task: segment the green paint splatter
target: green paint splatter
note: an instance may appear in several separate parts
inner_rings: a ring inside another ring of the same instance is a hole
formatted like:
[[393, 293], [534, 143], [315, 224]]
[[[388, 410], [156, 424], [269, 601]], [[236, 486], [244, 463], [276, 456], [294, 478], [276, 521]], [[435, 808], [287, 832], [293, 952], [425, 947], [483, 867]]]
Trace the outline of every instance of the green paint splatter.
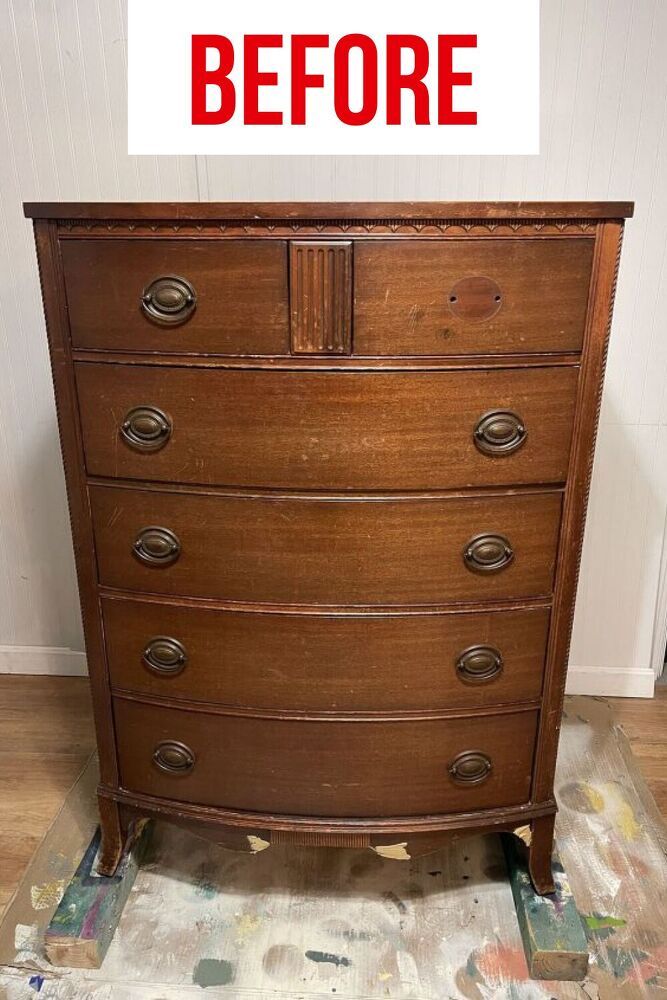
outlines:
[[586, 929], [587, 937], [606, 938], [615, 933], [617, 927], [624, 927], [628, 922], [621, 917], [612, 917], [602, 913], [584, 913], [582, 916]]
[[626, 920], [608, 915], [602, 915], [595, 913], [584, 917], [586, 923], [589, 928], [594, 929], [605, 927], [618, 927], [626, 925]]
[[333, 964], [337, 967], [341, 966], [348, 967], [352, 964], [349, 958], [346, 957], [314, 950], [309, 950], [305, 952], [305, 956], [311, 961], [319, 963], [328, 963]]
[[226, 985], [233, 981], [234, 977], [234, 967], [232, 963], [226, 960], [210, 959], [201, 959], [198, 963], [193, 974], [193, 982], [203, 988], [220, 985]]

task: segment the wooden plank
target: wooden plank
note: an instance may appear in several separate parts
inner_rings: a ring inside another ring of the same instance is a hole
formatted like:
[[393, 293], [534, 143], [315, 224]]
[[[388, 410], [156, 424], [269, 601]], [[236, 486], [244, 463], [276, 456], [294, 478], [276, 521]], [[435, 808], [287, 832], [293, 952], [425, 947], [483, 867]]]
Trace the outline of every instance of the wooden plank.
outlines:
[[546, 896], [537, 895], [531, 883], [524, 852], [516, 836], [504, 834], [501, 838], [507, 862], [509, 877], [528, 967], [532, 979], [557, 981], [580, 981], [587, 977], [589, 958], [586, 934], [565, 873], [557, 854], [553, 853], [553, 869], [557, 892]]
[[135, 836], [126, 848], [119, 864], [116, 875], [108, 877], [95, 874], [95, 867], [99, 851], [101, 835], [99, 827], [89, 845], [46, 930], [44, 942], [46, 956], [52, 965], [62, 967], [96, 969], [100, 968], [117, 927], [150, 838], [150, 823], [143, 822], [137, 829]]
[[475, 218], [479, 219], [526, 218], [611, 218], [632, 217], [634, 202], [556, 201], [515, 202], [453, 202], [404, 201], [400, 202], [296, 202], [241, 203], [229, 202], [161, 202], [157, 203], [109, 202], [24, 202], [24, 213], [28, 218], [81, 219], [203, 219], [313, 219], [317, 220], [370, 218]]

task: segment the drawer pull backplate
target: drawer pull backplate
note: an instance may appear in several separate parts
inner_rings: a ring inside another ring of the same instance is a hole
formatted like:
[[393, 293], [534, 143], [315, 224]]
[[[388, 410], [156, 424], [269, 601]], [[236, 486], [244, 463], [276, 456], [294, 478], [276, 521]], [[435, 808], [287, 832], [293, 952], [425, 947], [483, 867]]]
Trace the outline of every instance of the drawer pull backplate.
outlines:
[[492, 769], [491, 759], [481, 751], [466, 751], [457, 755], [448, 767], [449, 774], [456, 783], [464, 785], [474, 785], [479, 784], [487, 779]]
[[141, 307], [146, 316], [155, 322], [167, 325], [178, 325], [184, 323], [192, 314], [196, 308], [197, 300], [195, 289], [187, 279], [174, 275], [164, 275], [153, 280], [144, 290], [141, 297]]
[[525, 426], [520, 416], [512, 411], [506, 410], [492, 410], [480, 417], [475, 427], [473, 436], [475, 444], [481, 452], [491, 455], [506, 455], [512, 453], [522, 446], [526, 439], [527, 433]]
[[178, 559], [181, 551], [180, 541], [170, 529], [158, 526], [148, 526], [140, 531], [133, 545], [133, 551], [137, 558], [145, 564], [152, 566], [163, 566], [170, 565]]
[[476, 645], [470, 647], [462, 652], [456, 662], [456, 670], [460, 679], [468, 683], [484, 683], [496, 678], [503, 670], [503, 661], [500, 652], [494, 647], [487, 645]]
[[128, 411], [120, 429], [121, 436], [128, 445], [137, 450], [146, 451], [156, 451], [163, 447], [170, 438], [172, 430], [172, 423], [168, 416], [162, 411], [155, 407], [149, 406], [139, 406]]
[[193, 769], [195, 762], [195, 755], [191, 749], [181, 742], [173, 740], [167, 740], [159, 743], [153, 752], [153, 760], [157, 767], [168, 774], [184, 774], [189, 772]]
[[481, 534], [470, 540], [464, 549], [463, 556], [466, 565], [471, 571], [487, 573], [500, 571], [510, 564], [514, 558], [514, 552], [507, 538], [499, 534]]
[[185, 648], [178, 640], [165, 636], [155, 636], [147, 644], [143, 652], [143, 662], [153, 671], [160, 674], [174, 675], [180, 673], [187, 664], [187, 654]]

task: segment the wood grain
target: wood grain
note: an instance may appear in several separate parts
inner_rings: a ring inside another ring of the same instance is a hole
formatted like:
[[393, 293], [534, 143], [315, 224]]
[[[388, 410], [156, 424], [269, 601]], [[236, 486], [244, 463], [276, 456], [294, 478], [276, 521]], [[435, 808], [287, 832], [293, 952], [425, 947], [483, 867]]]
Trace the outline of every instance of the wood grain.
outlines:
[[348, 241], [312, 241], [308, 242], [290, 241], [291, 351], [295, 354], [350, 354], [352, 345], [351, 314], [352, 280], [352, 244]]
[[[259, 708], [314, 712], [371, 712], [480, 707], [539, 698], [549, 613], [547, 608], [479, 613], [455, 613], [434, 615], [354, 616], [267, 614], [215, 610], [136, 600], [103, 599], [102, 603], [112, 685], [144, 695]], [[457, 674], [456, 661], [464, 650], [480, 644], [492, 646], [502, 654], [502, 673], [484, 683], [467, 683]], [[183, 671], [174, 675], [156, 672], [144, 663], [143, 653], [151, 637], [162, 635], [174, 636], [186, 649], [187, 663]]]
[[[434, 489], [482, 485], [562, 482], [566, 477], [578, 373], [574, 368], [443, 373], [382, 373], [210, 371], [78, 363], [76, 371], [87, 467], [91, 475], [183, 483], [314, 489]], [[527, 432], [526, 440], [511, 454], [487, 455], [475, 447], [474, 432], [479, 419], [491, 410], [513, 410], [521, 417]], [[158, 408], [167, 415], [173, 427], [167, 444], [158, 451], [142, 452], [121, 441], [120, 428], [128, 411], [143, 404]]]
[[597, 239], [591, 291], [591, 305], [587, 321], [584, 358], [578, 390], [577, 409], [570, 462], [570, 469], [563, 505], [563, 523], [559, 544], [559, 558], [545, 680], [544, 709], [541, 715], [535, 769], [534, 794], [538, 797], [553, 786], [574, 610], [602, 392], [623, 231], [622, 223], [604, 222]]
[[[495, 241], [424, 242], [410, 239], [398, 242], [358, 241], [355, 246], [354, 351], [358, 355], [416, 355], [580, 351], [583, 339], [594, 241], [569, 239], [533, 241], [516, 240], [510, 245]], [[459, 283], [470, 276], [485, 277], [497, 285], [498, 309], [489, 319], [474, 321], [458, 314]]]
[[396, 218], [515, 219], [621, 218], [633, 216], [634, 203], [626, 201], [474, 201], [434, 202], [425, 201], [319, 202], [141, 202], [27, 202], [23, 204], [26, 217], [64, 219], [110, 219], [130, 221], [134, 219], [175, 220], [242, 219], [316, 219]]
[[[289, 348], [287, 269], [287, 244], [276, 242], [146, 241], [113, 241], [85, 240], [60, 244], [65, 276], [72, 343], [79, 348], [138, 351], [262, 354], [287, 353]], [[195, 312], [183, 325], [173, 327], [157, 324], [141, 311], [141, 297], [146, 286], [162, 275], [176, 275], [189, 280], [195, 289], [197, 300]]]
[[89, 684], [86, 679], [41, 676], [0, 675], [0, 916], [10, 899], [31, 857], [95, 746], [95, 740]]
[[[90, 490], [100, 582], [109, 587], [166, 594], [273, 603], [341, 605], [435, 604], [452, 601], [537, 597], [551, 592], [560, 517], [560, 493], [438, 500], [304, 500], [228, 497], [136, 490], [95, 485]], [[475, 573], [466, 568], [461, 553], [471, 538], [483, 532], [499, 532], [509, 539], [515, 551], [514, 561], [497, 573]], [[139, 532], [148, 525], [162, 525], [177, 533], [183, 551], [171, 566], [145, 566], [133, 554], [133, 544]]]
[[[412, 722], [315, 722], [223, 717], [166, 708], [115, 698], [114, 711], [119, 738], [122, 787], [145, 793], [209, 805], [300, 815], [364, 817], [439, 813], [521, 803], [528, 799], [536, 721], [536, 713], [499, 716], [495, 718]], [[446, 768], [456, 755], [468, 749], [481, 750], [493, 760], [493, 770], [484, 783], [464, 787], [453, 783]], [[188, 745], [197, 759], [190, 774], [168, 775], [160, 771], [151, 760], [157, 743], [173, 739]]]

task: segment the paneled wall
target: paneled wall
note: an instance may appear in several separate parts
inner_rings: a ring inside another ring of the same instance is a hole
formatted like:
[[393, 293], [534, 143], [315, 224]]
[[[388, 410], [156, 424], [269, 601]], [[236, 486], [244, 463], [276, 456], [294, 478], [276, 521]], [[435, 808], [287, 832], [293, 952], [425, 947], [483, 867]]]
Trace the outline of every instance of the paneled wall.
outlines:
[[599, 693], [649, 694], [667, 635], [667, 587], [664, 580], [667, 491], [667, 277], [665, 266], [667, 222], [667, 83], [663, 58], [667, 45], [667, 3], [656, 0], [542, 0], [542, 154], [535, 157], [230, 157], [204, 158], [128, 157], [125, 153], [125, 17], [122, 5], [112, 0], [9, 0], [0, 10], [0, 150], [0, 193], [3, 225], [0, 240], [0, 339], [3, 361], [0, 371], [0, 669], [81, 669], [81, 638], [31, 233], [19, 210], [23, 199], [383, 200], [400, 199], [635, 199], [637, 216], [627, 225], [571, 656], [570, 689]]

